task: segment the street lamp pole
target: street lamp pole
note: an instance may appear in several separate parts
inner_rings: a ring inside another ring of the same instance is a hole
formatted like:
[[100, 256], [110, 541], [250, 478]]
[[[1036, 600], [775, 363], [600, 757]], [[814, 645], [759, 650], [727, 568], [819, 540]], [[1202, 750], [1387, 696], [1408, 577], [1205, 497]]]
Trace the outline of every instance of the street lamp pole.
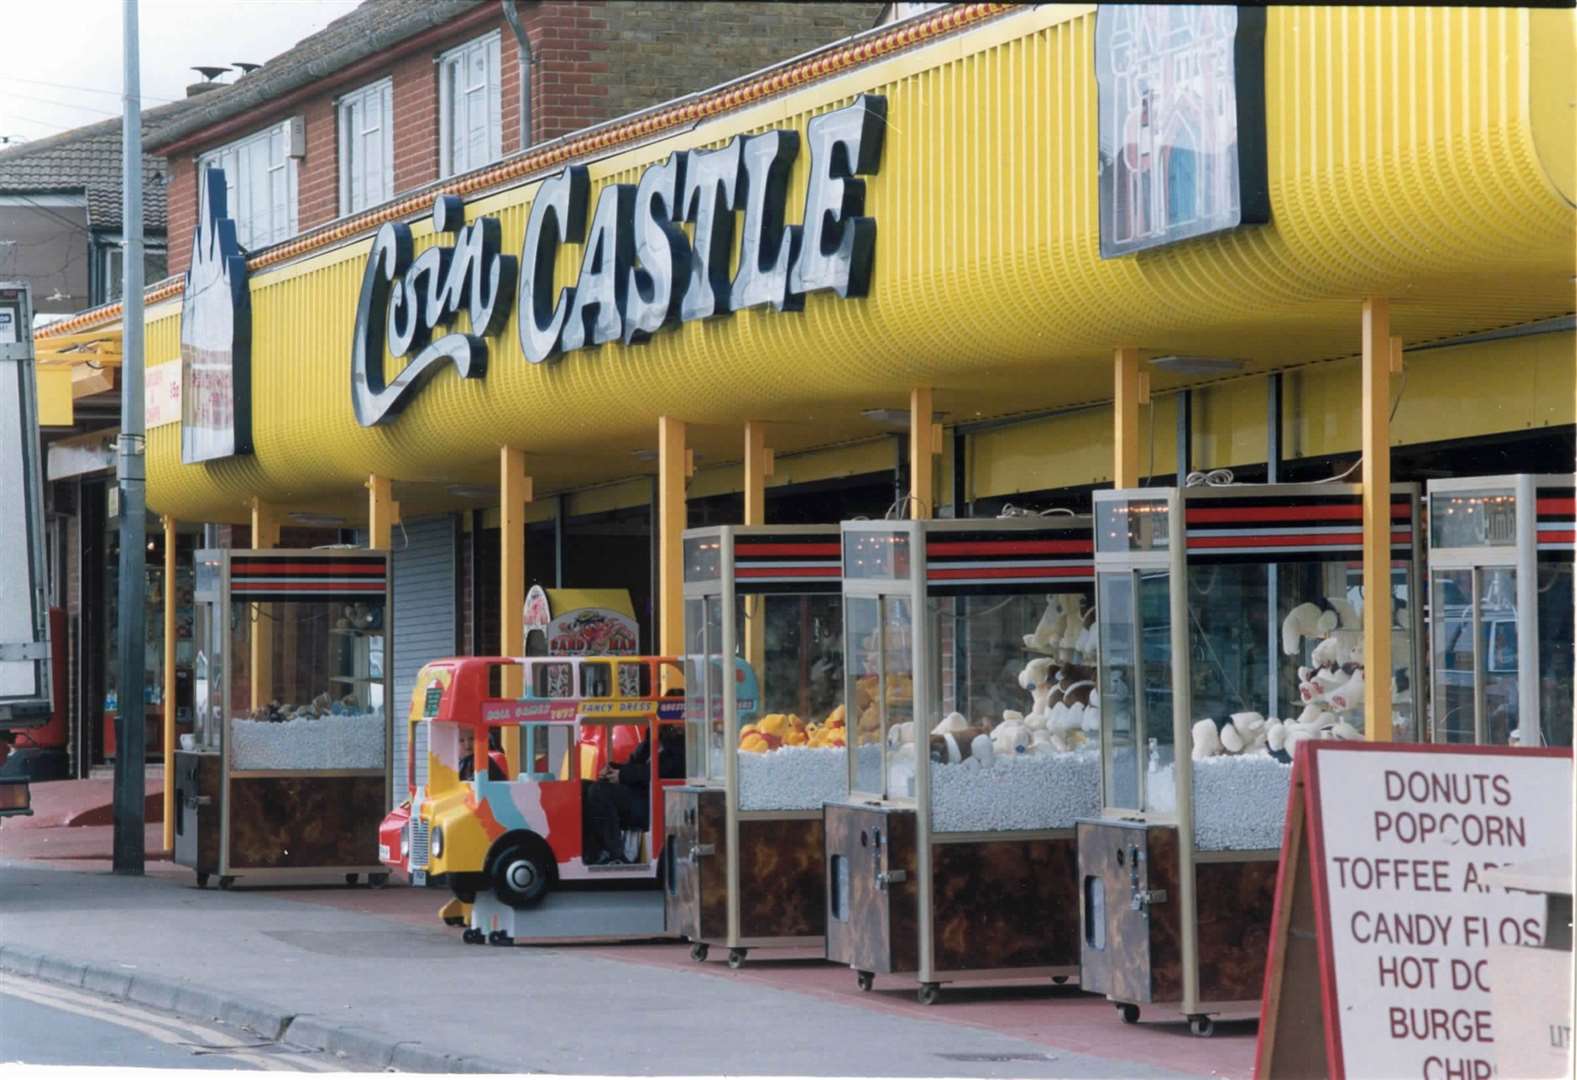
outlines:
[[122, 412], [117, 461], [120, 510], [117, 637], [119, 665], [113, 829], [113, 868], [116, 873], [142, 875], [145, 861], [145, 711], [144, 700], [146, 635], [145, 588], [146, 529], [144, 436], [143, 211], [138, 22], [138, 0], [125, 0], [123, 28], [123, 291]]

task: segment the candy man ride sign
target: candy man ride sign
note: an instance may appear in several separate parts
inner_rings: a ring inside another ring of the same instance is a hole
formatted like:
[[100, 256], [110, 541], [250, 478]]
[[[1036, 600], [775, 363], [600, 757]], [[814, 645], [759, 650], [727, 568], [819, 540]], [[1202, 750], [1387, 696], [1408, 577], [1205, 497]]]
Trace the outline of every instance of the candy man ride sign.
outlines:
[[1565, 855], [1572, 843], [1572, 758], [1570, 750], [1366, 744], [1306, 743], [1298, 749], [1289, 797], [1256, 1059], [1257, 1077], [1353, 1077], [1479, 1080], [1499, 1075], [1488, 973], [1491, 948], [1502, 945], [1538, 945], [1544, 934], [1544, 898], [1502, 889], [1483, 880], [1494, 867]]

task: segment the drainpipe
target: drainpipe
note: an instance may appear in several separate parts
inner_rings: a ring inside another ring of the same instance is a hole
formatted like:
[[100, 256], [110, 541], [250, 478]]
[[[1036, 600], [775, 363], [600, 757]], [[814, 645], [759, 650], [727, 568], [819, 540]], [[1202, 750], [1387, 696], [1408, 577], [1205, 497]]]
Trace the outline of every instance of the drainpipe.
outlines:
[[520, 129], [519, 150], [526, 150], [532, 143], [530, 77], [536, 61], [529, 38], [520, 20], [515, 0], [500, 0], [504, 15], [517, 41], [519, 61]]

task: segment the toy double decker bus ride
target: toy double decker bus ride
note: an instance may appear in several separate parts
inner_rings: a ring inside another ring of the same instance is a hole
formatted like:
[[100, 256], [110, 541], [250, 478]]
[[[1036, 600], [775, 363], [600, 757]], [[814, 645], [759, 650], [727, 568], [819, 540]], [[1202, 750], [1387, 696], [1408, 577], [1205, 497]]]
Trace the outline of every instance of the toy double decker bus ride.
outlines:
[[[383, 821], [379, 857], [420, 884], [429, 875], [444, 875], [455, 897], [441, 912], [446, 922], [466, 926], [466, 941], [507, 944], [527, 929], [522, 916], [569, 883], [657, 883], [662, 844], [664, 790], [684, 782], [684, 698], [678, 689], [663, 697], [664, 668], [670, 669], [669, 685], [678, 685], [678, 662], [662, 657], [461, 658], [436, 660], [422, 668], [412, 695], [405, 767], [408, 798]], [[551, 913], [534, 917], [529, 937], [578, 936], [662, 931], [660, 893], [622, 903], [624, 916], [639, 908], [642, 918], [570, 919], [584, 933], [559, 933]], [[627, 789], [614, 851], [595, 819], [610, 812], [599, 781]], [[523, 695], [505, 695], [504, 686], [516, 678]], [[639, 766], [632, 761], [644, 742], [647, 751]], [[754, 681], [742, 663], [735, 677]]]

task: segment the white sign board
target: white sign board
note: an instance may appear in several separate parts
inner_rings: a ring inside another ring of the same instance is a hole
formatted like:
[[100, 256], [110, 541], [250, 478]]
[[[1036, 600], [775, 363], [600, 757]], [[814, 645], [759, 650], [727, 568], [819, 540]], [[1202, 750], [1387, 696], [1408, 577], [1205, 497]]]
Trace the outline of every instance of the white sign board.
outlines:
[[1486, 1080], [1511, 1074], [1497, 1067], [1497, 1028], [1492, 1000], [1491, 953], [1501, 946], [1530, 948], [1544, 941], [1545, 898], [1504, 888], [1486, 879], [1496, 868], [1564, 856], [1572, 841], [1572, 755], [1570, 750], [1332, 742], [1301, 745], [1296, 756], [1279, 872], [1255, 1075]]
[[181, 365], [178, 357], [175, 361], [149, 366], [145, 370], [145, 430], [179, 421], [181, 417]]
[[1571, 760], [1563, 758], [1470, 755], [1396, 751], [1326, 758], [1318, 775], [1326, 883], [1343, 1054], [1349, 1076], [1404, 1077], [1462, 1075], [1476, 1080], [1494, 1075], [1494, 1028], [1488, 981], [1489, 950], [1496, 945], [1536, 946], [1543, 940], [1544, 898], [1487, 886], [1482, 875], [1498, 866], [1553, 855], [1571, 846]]

